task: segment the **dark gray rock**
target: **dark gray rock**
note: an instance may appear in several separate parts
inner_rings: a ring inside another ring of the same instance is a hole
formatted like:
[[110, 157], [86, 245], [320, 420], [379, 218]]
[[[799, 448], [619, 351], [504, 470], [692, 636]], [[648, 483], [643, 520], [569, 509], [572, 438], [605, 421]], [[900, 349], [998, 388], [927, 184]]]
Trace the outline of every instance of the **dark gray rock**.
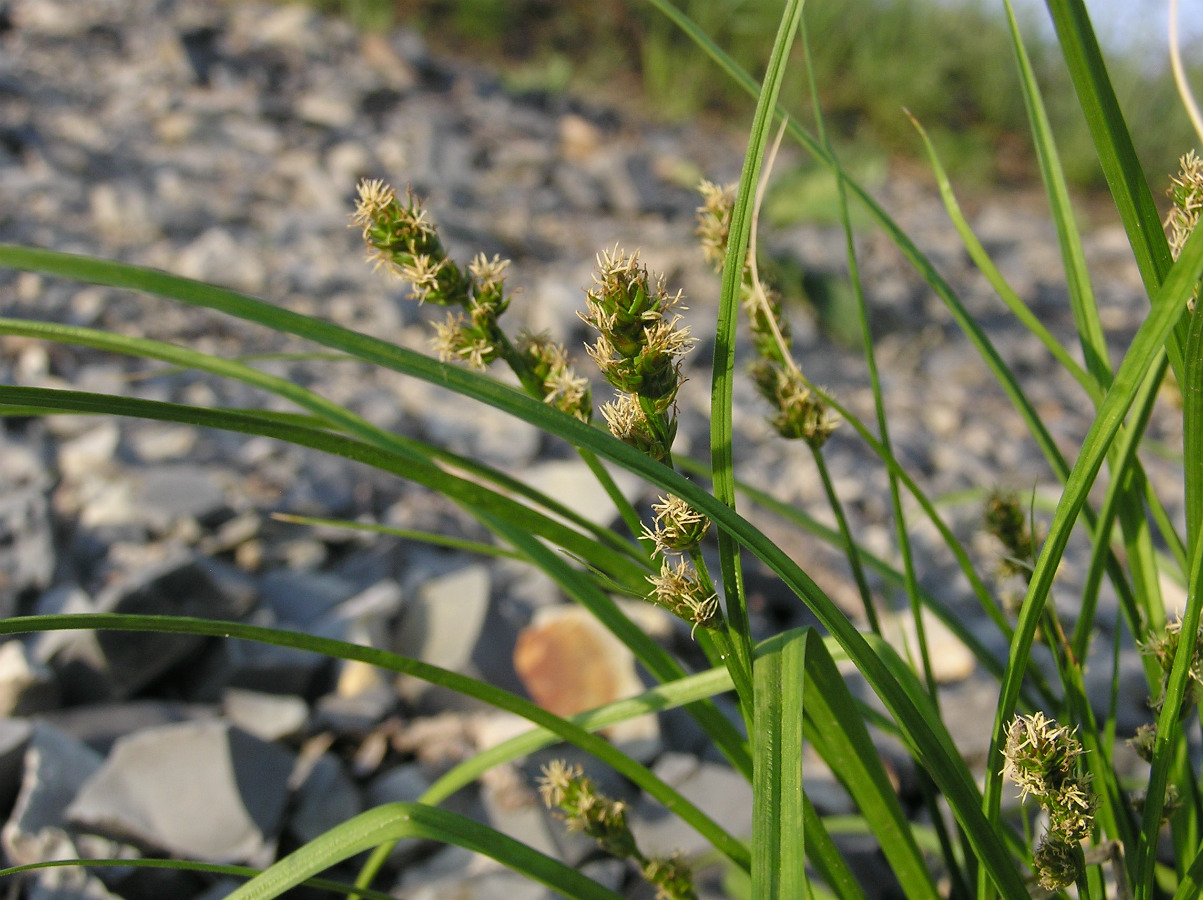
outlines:
[[25, 751], [32, 734], [33, 724], [27, 719], [2, 718], [0, 722], [0, 816], [7, 818], [11, 811], [21, 783], [24, 766]]
[[150, 728], [217, 717], [219, 710], [217, 706], [154, 700], [133, 700], [129, 701], [78, 706], [42, 714], [38, 719], [52, 725], [85, 744], [100, 754], [107, 754], [116, 740], [122, 736]]
[[279, 621], [293, 627], [304, 627], [316, 622], [356, 594], [358, 586], [353, 582], [333, 574], [310, 571], [286, 570], [268, 572], [260, 581], [260, 599], [272, 611]]
[[58, 682], [50, 667], [36, 662], [22, 640], [14, 639], [0, 644], [0, 716], [26, 716], [54, 708], [58, 705], [60, 694]]
[[81, 789], [67, 811], [68, 819], [79, 828], [114, 836], [144, 848], [212, 862], [263, 861], [281, 828], [293, 762], [293, 755], [222, 721], [205, 721], [146, 729], [117, 741], [108, 758]]
[[27, 864], [55, 858], [70, 842], [64, 813], [83, 784], [103, 764], [101, 756], [71, 736], [49, 725], [37, 723], [27, 745], [21, 786], [12, 812], [0, 833], [0, 841], [10, 862], [14, 864]]
[[[103, 631], [81, 636], [56, 654], [51, 662], [63, 677], [65, 694], [74, 699], [87, 698], [109, 700], [128, 698], [180, 663], [196, 654], [208, 640], [204, 636], [113, 631]], [[218, 567], [197, 557], [179, 556], [157, 566], [129, 574], [97, 595], [95, 611], [130, 614], [204, 617], [214, 619], [240, 619], [248, 610], [247, 596], [229, 589], [229, 581], [217, 578]]]
[[16, 614], [18, 601], [29, 592], [44, 589], [50, 584], [54, 571], [56, 556], [51, 532], [46, 491], [49, 480], [30, 452], [0, 441], [0, 564], [0, 616], [7, 617]]
[[360, 813], [363, 809], [363, 799], [359, 790], [347, 774], [338, 758], [328, 753], [317, 758], [296, 789], [294, 812], [289, 816], [287, 828], [292, 836], [303, 843], [313, 840], [328, 830]]

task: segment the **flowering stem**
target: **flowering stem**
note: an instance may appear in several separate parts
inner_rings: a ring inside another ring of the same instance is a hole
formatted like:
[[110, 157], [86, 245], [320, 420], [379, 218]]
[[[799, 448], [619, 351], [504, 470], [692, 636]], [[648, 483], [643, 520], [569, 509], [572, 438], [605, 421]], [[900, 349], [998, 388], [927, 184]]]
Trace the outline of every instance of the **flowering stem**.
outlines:
[[[750, 729], [751, 706], [753, 695], [752, 681], [750, 668], [744, 665], [741, 657], [736, 654], [729, 623], [720, 611], [720, 620], [716, 627], [708, 630], [719, 656], [719, 662], [726, 667], [732, 677], [741, 711]], [[697, 571], [698, 578], [704, 592], [716, 593], [714, 583], [710, 576], [700, 548], [696, 548], [688, 553]]]

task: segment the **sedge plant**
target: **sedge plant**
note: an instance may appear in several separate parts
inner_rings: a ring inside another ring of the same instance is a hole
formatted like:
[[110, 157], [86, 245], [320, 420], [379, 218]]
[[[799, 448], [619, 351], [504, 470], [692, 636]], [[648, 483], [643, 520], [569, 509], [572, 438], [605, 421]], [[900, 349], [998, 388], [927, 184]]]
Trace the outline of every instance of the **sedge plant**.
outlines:
[[[233, 893], [236, 900], [269, 900], [302, 883], [376, 897], [374, 876], [397, 840], [418, 836], [484, 853], [568, 898], [615, 898], [618, 894], [559, 861], [439, 805], [490, 768], [562, 741], [590, 754], [684, 819], [757, 899], [867, 896], [837, 840], [842, 827], [812, 804], [802, 761], [807, 744], [825, 760], [856, 805], [855, 828], [872, 835], [906, 898], [1194, 898], [1203, 882], [1203, 793], [1190, 742], [1198, 739], [1203, 502], [1203, 318], [1195, 311], [1203, 269], [1200, 165], [1188, 149], [1172, 183], [1168, 236], [1137, 159], [1083, 0], [1049, 0], [1058, 41], [1147, 294], [1148, 312], [1114, 368], [1044, 103], [1015, 20], [1007, 9], [1018, 80], [1064, 265], [1079, 351], [1062, 347], [1012, 289], [970, 229], [939, 160], [916, 122], [952, 222], [1004, 307], [1039, 339], [1091, 411], [1090, 430], [1068, 456], [983, 328], [912, 240], [842, 167], [815, 101], [813, 134], [777, 104], [799, 38], [808, 43], [802, 0], [786, 0], [760, 85], [667, 0], [647, 0], [710, 58], [715, 72], [756, 97], [742, 175], [734, 186], [703, 185], [699, 213], [700, 249], [721, 274], [711, 384], [709, 461], [674, 454], [683, 361], [695, 347], [683, 298], [631, 251], [603, 247], [580, 313], [592, 334], [587, 354], [613, 393], [598, 407], [577, 350], [507, 327], [506, 261], [451, 259], [420, 199], [375, 180], [362, 183], [353, 222], [378, 266], [409, 284], [416, 301], [446, 307], [428, 355], [219, 287], [120, 263], [26, 247], [0, 246], [2, 266], [148, 293], [255, 322], [361, 362], [392, 369], [517, 417], [573, 446], [619, 507], [622, 527], [602, 529], [512, 476], [427, 442], [385, 431], [316, 393], [239, 361], [123, 334], [30, 320], [0, 319], [0, 333], [129, 354], [234, 379], [293, 403], [296, 413], [194, 406], [61, 389], [0, 386], [0, 413], [21, 416], [86, 412], [177, 422], [281, 440], [358, 461], [440, 492], [496, 537], [481, 553], [503, 553], [540, 569], [630, 648], [657, 684], [641, 696], [565, 719], [479, 680], [378, 649], [238, 622], [132, 615], [36, 616], [0, 621], [2, 634], [86, 628], [214, 635], [300, 648], [418, 677], [526, 718], [532, 730], [465, 761], [438, 780], [419, 801], [379, 806], [341, 824], [256, 875]], [[1059, 484], [1055, 508], [1039, 525], [1019, 498], [982, 489], [987, 519], [1010, 573], [1022, 576], [1023, 597], [1007, 609], [916, 477], [894, 455], [848, 212], [854, 204], [877, 224], [945, 305], [1020, 416]], [[874, 421], [862, 421], [796, 357], [783, 305], [757, 269], [754, 222], [775, 123], [830, 172], [837, 189], [875, 409]], [[597, 732], [616, 721], [683, 706], [753, 792], [754, 830], [735, 835]], [[738, 479], [732, 448], [733, 383], [751, 376], [778, 437], [805, 443], [831, 506], [835, 529]], [[564, 823], [628, 863], [664, 899], [698, 896], [688, 858], [646, 856], [629, 830], [626, 812], [575, 765], [556, 761], [544, 770], [540, 793]], [[977, 773], [961, 758], [943, 720], [922, 625], [925, 612], [949, 624], [999, 686], [985, 770]], [[1086, 692], [1084, 664], [1095, 640], [1104, 581], [1119, 599], [1115, 632], [1142, 651], [1150, 701], [1148, 723], [1135, 735], [1118, 734], [1114, 718], [1099, 718]], [[824, 459], [836, 428], [871, 450], [889, 476], [896, 547], [892, 559], [870, 553], [850, 527]], [[753, 504], [841, 550], [864, 603], [854, 622], [780, 546], [744, 517]], [[999, 640], [983, 642], [917, 582], [911, 524], [920, 518], [935, 526]], [[748, 556], [759, 559], [821, 624], [753, 641], [742, 572]], [[1182, 398], [1181, 497], [1157, 496], [1142, 466], [1146, 425], [1171, 378]], [[684, 620], [710, 666], [694, 671], [643, 633], [613, 600], [618, 593], [639, 595]], [[1074, 531], [1092, 549], [1075, 619], [1064, 621], [1050, 601], [1053, 580]], [[885, 601], [868, 572], [903, 592], [919, 636], [917, 653], [892, 647], [878, 625]], [[914, 759], [926, 808], [907, 814], [877, 747], [884, 733]], [[644, 517], [616, 487], [602, 460], [642, 476], [659, 495]], [[1115, 757], [1129, 737], [1149, 766], [1138, 784], [1118, 776]], [[321, 882], [327, 867], [370, 851], [357, 885]], [[853, 697], [837, 664], [853, 665], [878, 702], [870, 707]], [[1168, 579], [1186, 588], [1181, 615], [1167, 614], [1161, 586]], [[753, 359], [736, 359], [739, 327], [750, 328]], [[720, 713], [712, 698], [732, 694], [739, 722]], [[1025, 801], [1020, 815], [1002, 815], [1007, 793]], [[1038, 640], [1052, 667], [1032, 663]], [[119, 863], [188, 866], [185, 860]]]

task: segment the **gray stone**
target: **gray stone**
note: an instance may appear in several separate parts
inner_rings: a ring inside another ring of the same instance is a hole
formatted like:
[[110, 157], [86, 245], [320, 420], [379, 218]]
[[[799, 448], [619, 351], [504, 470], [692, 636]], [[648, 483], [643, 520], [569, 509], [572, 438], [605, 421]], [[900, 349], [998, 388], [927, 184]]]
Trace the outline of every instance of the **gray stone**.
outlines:
[[385, 685], [381, 684], [351, 695], [333, 693], [322, 696], [315, 705], [313, 723], [315, 728], [329, 730], [341, 735], [365, 737], [396, 708], [398, 699], [395, 693]]
[[307, 704], [299, 697], [277, 694], [272, 694], [236, 688], [226, 689], [223, 701], [223, 713], [236, 726], [265, 741], [285, 740], [300, 735], [307, 724], [309, 712]]
[[102, 757], [77, 740], [49, 725], [39, 723], [34, 726], [25, 754], [24, 772], [14, 808], [0, 833], [0, 841], [10, 862], [17, 865], [34, 863], [53, 858], [65, 841], [69, 843], [64, 813], [85, 782], [102, 764]]
[[[618, 517], [617, 508], [585, 464], [574, 459], [541, 463], [527, 468], [522, 477], [523, 481], [546, 494], [593, 523], [609, 527]], [[642, 489], [642, 482], [635, 476], [623, 470], [609, 468], [610, 472], [619, 488], [628, 499], [637, 499]]]
[[513, 416], [476, 402], [452, 399], [445, 391], [423, 382], [412, 380], [405, 383], [402, 400], [408, 413], [421, 415], [426, 436], [431, 442], [489, 465], [505, 467], [515, 467], [529, 464], [537, 455], [541, 441], [540, 431]]
[[397, 652], [458, 672], [468, 671], [475, 646], [480, 637], [488, 611], [490, 595], [490, 577], [488, 568], [482, 565], [472, 565], [427, 581], [419, 587], [413, 601], [406, 610], [397, 639]]
[[0, 716], [26, 716], [54, 708], [58, 703], [60, 695], [58, 683], [52, 670], [47, 666], [31, 660], [29, 651], [21, 640], [13, 639], [0, 644]]
[[304, 627], [316, 622], [356, 594], [357, 585], [336, 575], [309, 571], [280, 570], [267, 573], [260, 582], [260, 598], [274, 613], [282, 623]]
[[414, 802], [430, 787], [431, 782], [418, 764], [405, 764], [393, 768], [373, 778], [366, 788], [366, 798], [371, 807], [393, 802]]
[[10, 446], [0, 444], [0, 488], [0, 562], [0, 616], [9, 617], [16, 614], [19, 599], [29, 591], [45, 589], [51, 582], [56, 558], [51, 534], [45, 482], [26, 454]]
[[288, 830], [299, 842], [306, 843], [318, 837], [333, 827], [360, 813], [363, 809], [363, 800], [358, 789], [346, 773], [337, 757], [328, 753], [317, 758], [309, 772], [296, 790], [295, 809], [288, 821]]
[[107, 754], [119, 737], [149, 728], [218, 717], [219, 710], [215, 706], [155, 700], [133, 700], [121, 702], [81, 705], [42, 714], [38, 719], [52, 725], [101, 754]]
[[104, 765], [87, 781], [67, 811], [68, 818], [77, 827], [117, 837], [153, 851], [171, 853], [211, 862], [243, 862], [262, 859], [281, 828], [293, 758], [289, 753], [222, 721], [205, 721], [147, 729], [117, 741]]
[[[213, 619], [239, 619], [247, 612], [246, 596], [224, 589], [228, 582], [219, 581], [216, 567], [198, 558], [178, 556], [155, 567], [128, 575], [96, 596], [95, 607], [98, 612], [203, 617]], [[57, 670], [75, 666], [92, 673], [93, 681], [89, 685], [78, 677], [73, 678], [76, 687], [98, 698], [119, 699], [129, 697], [202, 648], [207, 639], [202, 636], [111, 631], [102, 631], [59, 652], [52, 661]]]
[[33, 726], [29, 720], [4, 718], [0, 720], [0, 816], [7, 818], [10, 813], [22, 780], [25, 752], [32, 734]]
[[[737, 838], [748, 838], [752, 829], [752, 809], [751, 788], [747, 781], [728, 766], [700, 761], [691, 756], [666, 752], [652, 769], [656, 774]], [[689, 826], [650, 798], [641, 797], [634, 810], [630, 821], [632, 830], [642, 851], [646, 854], [662, 854], [679, 851], [688, 856], [704, 852], [710, 845]]]
[[132, 494], [132, 499], [141, 520], [154, 530], [164, 532], [181, 519], [192, 518], [203, 524], [215, 521], [228, 511], [224, 484], [220, 473], [211, 468], [185, 464], [173, 464], [143, 467], [137, 471]]

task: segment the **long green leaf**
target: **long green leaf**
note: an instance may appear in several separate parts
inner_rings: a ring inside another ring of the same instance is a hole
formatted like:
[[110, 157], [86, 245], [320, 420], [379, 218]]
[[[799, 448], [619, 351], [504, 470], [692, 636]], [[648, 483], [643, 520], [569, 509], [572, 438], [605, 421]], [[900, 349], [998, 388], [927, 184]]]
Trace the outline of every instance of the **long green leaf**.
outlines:
[[[260, 874], [262, 870], [244, 866], [208, 863], [189, 860], [146, 858], [131, 859], [127, 858], [107, 859], [83, 858], [66, 860], [54, 860], [0, 869], [0, 879], [47, 869], [71, 867], [100, 868], [128, 868], [167, 869], [230, 876], [243, 879], [250, 879]], [[365, 898], [369, 900], [395, 900], [394, 895], [322, 878], [309, 878], [301, 883], [308, 887], [320, 890]]]
[[917, 748], [987, 870], [1003, 892], [1017, 896], [1025, 889], [1008, 853], [982, 812], [980, 796], [963, 762], [937, 741], [931, 726], [834, 603], [815, 584], [792, 559], [731, 508], [680, 475], [611, 437], [516, 391], [474, 373], [460, 370], [379, 340], [283, 310], [230, 291], [160, 273], [119, 264], [39, 250], [0, 246], [0, 264], [158, 293], [198, 305], [216, 308], [353, 353], [364, 359], [434, 383], [517, 416], [576, 446], [585, 447], [679, 496], [707, 516], [760, 558], [815, 614], [839, 642]]
[[303, 882], [312, 875], [385, 842], [411, 838], [425, 839], [458, 846], [488, 856], [530, 879], [541, 883], [564, 895], [581, 900], [621, 900], [621, 895], [593, 881], [574, 869], [500, 832], [453, 812], [416, 803], [390, 803], [373, 808], [331, 829], [270, 867], [258, 876], [228, 895], [228, 900], [271, 900]]
[[805, 816], [802, 767], [804, 690], [808, 657], [816, 645], [821, 649], [821, 640], [812, 628], [787, 632], [761, 646], [754, 661], [755, 704], [752, 739], [754, 748], [752, 896], [769, 900], [790, 900], [806, 896], [808, 890], [805, 863]]
[[809, 649], [805, 659], [806, 673], [803, 708], [808, 725], [807, 736], [849, 792], [876, 837], [908, 900], [938, 900], [940, 895], [881, 761], [880, 755], [856, 710], [853, 698], [830, 656], [821, 645]]
[[1081, 241], [1055, 141], [1032, 66], [1025, 47], [1009, 0], [1004, 1], [1012, 42], [1020, 76], [1020, 85], [1028, 115], [1041, 175], [1057, 232], [1072, 310], [1088, 370], [1097, 388], [1105, 388], [1110, 382], [1111, 372], [1106, 343], [1093, 294]]
[[[753, 223], [754, 200], [771, 131], [774, 112], [787, 65], [789, 53], [798, 29], [803, 5], [802, 0], [787, 0], [758, 99], [731, 218], [718, 315], [712, 371], [710, 419], [711, 476], [715, 498], [734, 509], [735, 503], [733, 464], [732, 417], [736, 327], [743, 274]], [[738, 664], [748, 671], [752, 669], [750, 631], [736, 544], [729, 535], [720, 532], [718, 536], [721, 568], [728, 620], [734, 633], [733, 642]]]
[[[500, 528], [522, 551], [525, 558], [535, 558], [544, 569], [586, 604], [656, 677], [670, 681], [684, 674], [678, 663], [634, 625], [589, 578], [577, 572], [531, 537], [546, 530], [530, 509], [465, 480], [452, 478], [436, 467], [395, 460], [385, 452], [336, 434], [278, 423], [274, 418], [260, 419], [255, 413], [203, 409], [159, 402], [44, 389], [0, 386], [0, 405], [10, 396], [51, 407], [57, 404], [84, 410], [99, 409], [111, 414], [135, 415], [264, 435], [344, 456], [428, 485], [476, 510], [482, 521]], [[731, 724], [709, 703], [697, 703], [689, 710], [738, 768], [750, 777], [751, 767], [746, 748]]]
[[750, 866], [750, 855], [745, 847], [686, 799], [643, 766], [590, 732], [509, 692], [473, 678], [431, 664], [379, 649], [297, 632], [261, 627], [238, 622], [170, 616], [112, 614], [80, 614], [16, 617], [0, 620], [0, 635], [46, 631], [84, 629], [191, 634], [243, 639], [309, 651], [333, 658], [356, 660], [420, 679], [478, 699], [498, 709], [512, 712], [576, 745], [625, 776], [672, 812], [697, 829], [717, 850], [746, 871]]
[[71, 391], [0, 385], [0, 415], [11, 402], [17, 410], [31, 405], [47, 409], [130, 416], [183, 423], [271, 437], [363, 463], [423, 485], [474, 508], [494, 511], [531, 532], [602, 568], [609, 568], [636, 583], [643, 577], [640, 570], [630, 573], [631, 560], [623, 555], [613, 554], [578, 532], [529, 507], [467, 479], [463, 479], [419, 458], [407, 457], [332, 432], [286, 423], [277, 416], [249, 410], [208, 409], [177, 404]]
[[[715, 668], [675, 681], [659, 685], [639, 695], [572, 716], [566, 719], [591, 733], [640, 715], [669, 710], [729, 691], [733, 688], [730, 673], [724, 668]], [[536, 728], [482, 751], [460, 763], [436, 780], [419, 799], [424, 804], [438, 804], [495, 766], [527, 755], [563, 740], [547, 729]]]
[[1191, 237], [1157, 295], [1148, 318], [1139, 328], [1087, 435], [1079, 457], [1071, 471], [1037, 563], [1019, 617], [1009, 655], [1008, 670], [1001, 689], [987, 771], [985, 799], [987, 814], [997, 818], [1000, 796], [1001, 753], [1007, 724], [1014, 712], [1020, 686], [1026, 672], [1031, 646], [1054, 576], [1080, 511], [1115, 437], [1151, 366], [1185, 311], [1185, 299], [1203, 272], [1203, 228]]
[[[1059, 42], [1109, 188], [1118, 210], [1148, 295], [1154, 298], [1173, 262], [1152, 194], [1145, 179], [1096, 38], [1085, 3], [1080, 0], [1046, 0], [1055, 26]], [[1186, 329], [1183, 324], [1176, 328], [1166, 347], [1172, 369], [1181, 382]]]

